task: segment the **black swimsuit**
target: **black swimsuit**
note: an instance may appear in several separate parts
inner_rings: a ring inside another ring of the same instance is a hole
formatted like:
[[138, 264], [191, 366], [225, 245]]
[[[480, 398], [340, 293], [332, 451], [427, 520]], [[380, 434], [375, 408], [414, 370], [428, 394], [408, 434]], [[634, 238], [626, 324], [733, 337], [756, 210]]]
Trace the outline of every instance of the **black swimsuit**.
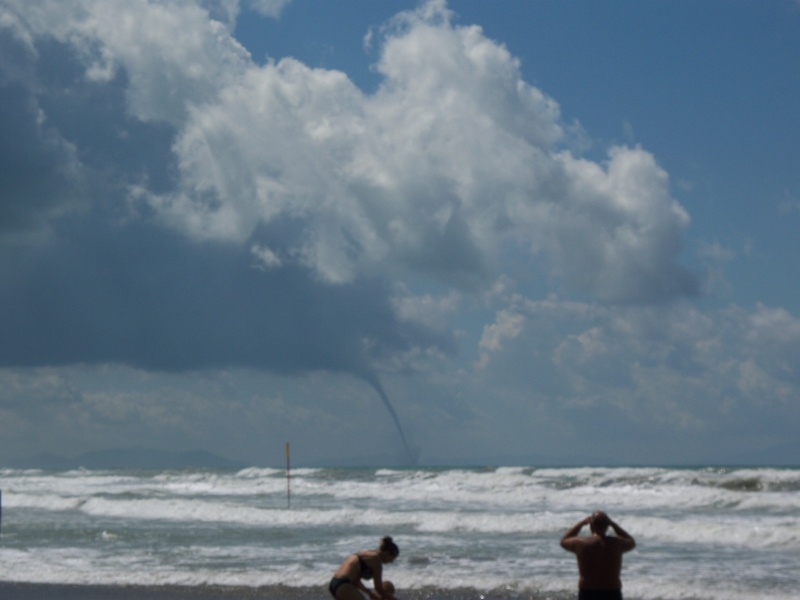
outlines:
[[367, 564], [363, 558], [359, 555], [356, 555], [358, 559], [361, 572], [361, 578], [368, 580], [372, 579], [373, 575], [373, 571]]
[[578, 598], [581, 600], [622, 600], [622, 593], [618, 590], [594, 590], [580, 589]]

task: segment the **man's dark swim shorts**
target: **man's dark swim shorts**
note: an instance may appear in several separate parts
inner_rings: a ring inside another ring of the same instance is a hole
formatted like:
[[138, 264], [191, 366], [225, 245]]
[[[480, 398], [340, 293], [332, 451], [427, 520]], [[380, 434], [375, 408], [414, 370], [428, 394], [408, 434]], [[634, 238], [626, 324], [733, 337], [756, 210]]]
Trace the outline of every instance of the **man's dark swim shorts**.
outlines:
[[623, 600], [622, 594], [620, 590], [590, 590], [580, 589], [579, 592], [578, 600]]

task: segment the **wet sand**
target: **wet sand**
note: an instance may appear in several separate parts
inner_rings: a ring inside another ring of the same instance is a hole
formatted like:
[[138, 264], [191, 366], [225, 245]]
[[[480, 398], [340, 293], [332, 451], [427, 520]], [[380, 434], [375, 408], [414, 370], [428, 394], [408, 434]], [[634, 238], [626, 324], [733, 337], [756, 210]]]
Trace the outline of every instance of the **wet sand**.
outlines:
[[5, 600], [190, 600], [248, 600], [258, 598], [268, 598], [274, 600], [301, 600], [314, 598], [318, 600], [324, 597], [322, 589], [273, 587], [267, 588], [227, 587], [223, 586], [132, 586], [41, 584], [0, 582], [0, 599]]
[[[132, 586], [45, 584], [0, 582], [0, 600], [241, 600], [251, 600], [259, 598], [274, 600], [332, 600], [325, 587], [296, 587], [274, 586], [257, 588], [216, 586]], [[475, 590], [428, 590], [398, 591], [399, 600], [574, 600], [576, 593], [518, 593], [507, 591], [496, 593], [480, 593]]]

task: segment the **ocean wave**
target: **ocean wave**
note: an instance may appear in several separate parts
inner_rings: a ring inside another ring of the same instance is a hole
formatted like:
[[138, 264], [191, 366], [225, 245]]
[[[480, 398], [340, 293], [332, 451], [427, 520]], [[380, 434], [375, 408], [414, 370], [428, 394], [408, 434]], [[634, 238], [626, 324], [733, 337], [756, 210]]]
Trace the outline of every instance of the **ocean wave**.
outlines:
[[393, 535], [402, 548], [401, 559], [389, 568], [390, 578], [407, 590], [433, 590], [442, 595], [449, 586], [475, 590], [509, 589], [512, 598], [543, 598], [575, 586], [575, 559], [561, 549], [557, 541], [568, 528], [592, 510], [602, 508], [636, 537], [638, 545], [625, 566], [626, 598], [726, 598], [732, 581], [741, 597], [791, 596], [800, 535], [795, 525], [800, 503], [796, 488], [800, 471], [789, 469], [714, 469], [620, 468], [542, 469], [525, 466], [475, 469], [302, 469], [291, 473], [291, 508], [288, 503], [285, 472], [277, 469], [142, 472], [120, 471], [76, 471], [57, 473], [5, 470], [0, 480], [5, 510], [0, 555], [4, 579], [61, 583], [182, 585], [323, 586], [341, 558], [358, 549], [373, 547], [383, 534]]

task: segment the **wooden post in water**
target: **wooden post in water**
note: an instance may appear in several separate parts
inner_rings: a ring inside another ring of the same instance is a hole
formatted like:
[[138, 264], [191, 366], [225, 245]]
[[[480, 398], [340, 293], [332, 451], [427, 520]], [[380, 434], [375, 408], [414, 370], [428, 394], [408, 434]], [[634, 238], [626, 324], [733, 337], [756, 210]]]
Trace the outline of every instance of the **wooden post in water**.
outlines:
[[285, 445], [286, 463], [287, 490], [287, 508], [291, 508], [290, 493], [290, 457], [289, 442], [287, 441]]

